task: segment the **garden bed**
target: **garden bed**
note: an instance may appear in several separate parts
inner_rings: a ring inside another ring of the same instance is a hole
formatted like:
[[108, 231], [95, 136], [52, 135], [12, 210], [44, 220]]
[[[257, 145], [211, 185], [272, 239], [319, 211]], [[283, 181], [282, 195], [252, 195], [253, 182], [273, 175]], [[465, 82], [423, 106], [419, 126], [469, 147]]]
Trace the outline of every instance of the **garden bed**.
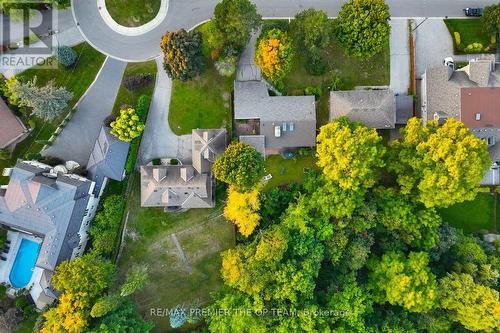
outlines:
[[193, 80], [184, 82], [178, 80], [174, 80], [172, 86], [172, 91], [169, 114], [169, 126], [176, 135], [191, 134], [192, 129], [201, 128], [210, 128], [231, 127], [231, 92], [233, 88], [234, 75], [230, 77], [223, 77], [218, 74], [210, 57], [210, 52], [207, 47], [207, 24], [204, 24], [196, 29], [202, 33], [204, 47], [203, 52], [205, 59], [205, 71], [198, 77]]
[[[480, 19], [445, 19], [444, 21], [450, 33], [454, 49], [454, 54], [481, 53], [495, 53], [496, 41], [494, 35], [490, 35], [483, 30]], [[467, 50], [466, 47], [475, 43], [479, 43], [484, 47], [480, 50]], [[455, 32], [459, 33], [460, 37], [460, 45], [457, 45], [457, 37], [455, 37]]]
[[143, 25], [152, 20], [153, 20], [159, 11], [161, 3], [161, 0], [105, 0], [106, 8], [113, 19], [119, 24], [128, 27], [135, 27]]

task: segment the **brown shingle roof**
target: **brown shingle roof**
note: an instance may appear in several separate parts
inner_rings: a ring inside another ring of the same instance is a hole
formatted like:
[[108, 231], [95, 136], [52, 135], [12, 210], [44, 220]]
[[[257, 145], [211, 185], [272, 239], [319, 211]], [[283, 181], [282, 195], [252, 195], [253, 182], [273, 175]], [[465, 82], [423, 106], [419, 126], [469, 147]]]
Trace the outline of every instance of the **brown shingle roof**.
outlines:
[[461, 88], [461, 121], [469, 128], [483, 128], [487, 127], [500, 128], [500, 88], [475, 87], [477, 88]]
[[26, 128], [21, 122], [12, 112], [8, 107], [4, 101], [0, 97], [0, 150], [7, 147], [18, 139], [27, 132]]

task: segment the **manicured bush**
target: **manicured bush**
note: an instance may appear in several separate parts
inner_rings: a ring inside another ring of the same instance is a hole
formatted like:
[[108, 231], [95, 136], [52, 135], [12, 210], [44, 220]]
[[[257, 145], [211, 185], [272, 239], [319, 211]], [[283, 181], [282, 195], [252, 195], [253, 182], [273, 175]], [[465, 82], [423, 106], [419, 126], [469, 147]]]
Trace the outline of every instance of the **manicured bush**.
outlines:
[[232, 76], [235, 72], [236, 68], [236, 58], [233, 56], [227, 56], [219, 58], [220, 59], [215, 62], [215, 67], [219, 75], [228, 77]]
[[305, 95], [314, 95], [315, 97], [315, 99], [317, 102], [320, 98], [322, 94], [321, 87], [317, 86], [309, 86], [311, 87], [306, 87], [304, 91], [305, 93]]
[[455, 30], [454, 35], [456, 46], [460, 46], [461, 42], [461, 37], [459, 32], [456, 31]]
[[334, 76], [326, 81], [326, 87], [327, 87], [329, 91], [338, 91], [343, 89], [344, 85], [343, 81], [340, 77]]
[[148, 73], [141, 73], [136, 75], [126, 76], [123, 81], [123, 84], [126, 89], [130, 91], [135, 91], [139, 89], [143, 88], [149, 85], [152, 81], [152, 75]]
[[75, 50], [67, 46], [60, 46], [56, 48], [55, 52], [55, 56], [57, 60], [58, 60], [60, 64], [67, 68], [72, 66], [76, 63], [78, 56]]
[[8, 149], [0, 149], [0, 160], [2, 160], [10, 158], [11, 153], [10, 152]]
[[483, 45], [480, 43], [471, 43], [473, 44], [469, 44], [465, 49], [466, 52], [473, 53], [478, 53], [482, 51], [483, 51]]
[[120, 112], [120, 116], [114, 121], [110, 125], [112, 129], [110, 133], [123, 141], [129, 142], [140, 135], [144, 129], [144, 125], [137, 113], [135, 109], [129, 108], [127, 109], [122, 109]]
[[140, 145], [140, 140], [137, 138], [132, 141], [126, 163], [125, 168], [127, 174], [133, 173], [135, 165]]
[[147, 115], [149, 108], [151, 100], [149, 96], [145, 95], [141, 95], [138, 100], [136, 110], [137, 114], [140, 118], [141, 121], [144, 122], [146, 121]]
[[92, 249], [94, 253], [107, 256], [111, 254], [114, 249], [115, 240], [117, 236], [118, 228], [120, 224], [125, 206], [124, 198], [118, 195], [110, 195], [103, 201], [102, 210], [97, 213], [93, 221], [89, 232], [92, 242]]

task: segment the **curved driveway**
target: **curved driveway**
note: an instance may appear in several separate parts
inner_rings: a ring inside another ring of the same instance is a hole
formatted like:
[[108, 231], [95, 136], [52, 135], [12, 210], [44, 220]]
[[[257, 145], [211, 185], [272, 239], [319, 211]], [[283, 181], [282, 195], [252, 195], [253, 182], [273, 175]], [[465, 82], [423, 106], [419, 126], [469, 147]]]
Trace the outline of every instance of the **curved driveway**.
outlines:
[[[218, 0], [170, 0], [167, 17], [154, 29], [138, 36], [127, 36], [114, 31], [106, 23], [100, 15], [96, 0], [73, 0], [72, 6], [77, 24], [86, 40], [97, 49], [103, 53], [118, 59], [128, 61], [141, 61], [150, 60], [160, 55], [159, 43], [162, 35], [167, 31], [172, 31], [182, 28], [189, 29], [206, 20], [210, 19]], [[466, 0], [428, 0], [424, 1], [408, 0], [386, 0], [389, 5], [392, 17], [459, 17], [463, 16], [462, 8], [469, 6], [483, 7], [497, 2], [497, 0], [482, 0], [478, 1]], [[292, 17], [299, 11], [312, 7], [325, 10], [332, 17], [337, 16], [341, 6], [346, 0], [253, 0], [263, 17]]]

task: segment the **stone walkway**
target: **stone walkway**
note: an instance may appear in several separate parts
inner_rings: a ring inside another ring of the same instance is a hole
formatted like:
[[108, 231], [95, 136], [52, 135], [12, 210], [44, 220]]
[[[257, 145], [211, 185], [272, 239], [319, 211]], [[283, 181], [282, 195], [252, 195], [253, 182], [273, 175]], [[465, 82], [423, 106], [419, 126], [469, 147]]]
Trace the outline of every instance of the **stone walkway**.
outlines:
[[163, 68], [163, 59], [160, 57], [156, 59], [158, 73], [157, 73], [155, 89], [150, 107], [146, 124], [140, 147], [137, 165], [144, 165], [156, 158], [177, 158], [186, 164], [191, 163], [191, 135], [185, 135], [179, 136], [172, 132], [169, 125], [168, 118], [171, 94], [172, 86], [172, 81], [168, 76]]
[[52, 146], [42, 152], [43, 156], [54, 156], [66, 161], [70, 160], [75, 161], [81, 165], [86, 165], [97, 136], [105, 118], [111, 114], [115, 101], [127, 63], [108, 57], [97, 75], [95, 80], [88, 89], [77, 104], [77, 111], [71, 120], [64, 128], [55, 141]]

